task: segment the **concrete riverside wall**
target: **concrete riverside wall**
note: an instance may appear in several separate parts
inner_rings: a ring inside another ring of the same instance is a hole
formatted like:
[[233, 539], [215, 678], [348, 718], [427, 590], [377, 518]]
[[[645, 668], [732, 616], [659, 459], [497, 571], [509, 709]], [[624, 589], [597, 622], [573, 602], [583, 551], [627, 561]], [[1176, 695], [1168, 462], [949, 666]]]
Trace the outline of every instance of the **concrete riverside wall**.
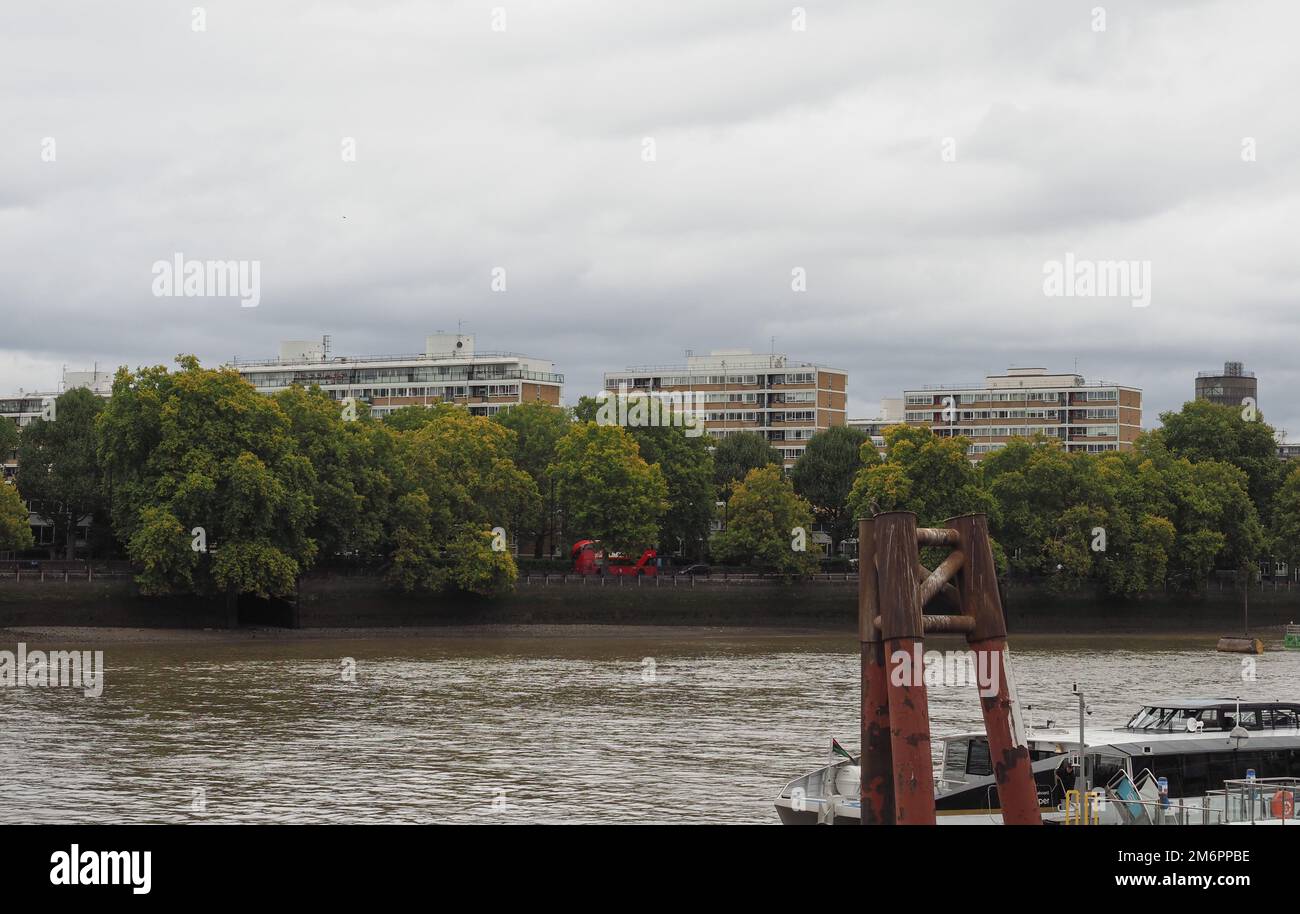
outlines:
[[[241, 600], [241, 621], [246, 624], [295, 625], [306, 628], [349, 628], [459, 624], [587, 624], [811, 627], [856, 630], [856, 582], [840, 581], [794, 584], [758, 580], [718, 582], [644, 578], [591, 578], [561, 583], [558, 575], [545, 585], [541, 575], [519, 585], [515, 593], [497, 598], [395, 593], [375, 576], [312, 575], [302, 578], [296, 607], [284, 601]], [[1003, 593], [1009, 631], [1062, 633], [1191, 631], [1233, 634], [1242, 631], [1241, 593], [1210, 591], [1200, 598], [1154, 594], [1139, 600], [1106, 603], [1086, 594], [1054, 594], [1042, 586], [1011, 583]], [[129, 579], [20, 581], [0, 576], [0, 626], [42, 625], [204, 628], [224, 628], [226, 620], [223, 602], [189, 597], [143, 598]], [[1250, 621], [1252, 630], [1300, 620], [1300, 590], [1251, 592]]]

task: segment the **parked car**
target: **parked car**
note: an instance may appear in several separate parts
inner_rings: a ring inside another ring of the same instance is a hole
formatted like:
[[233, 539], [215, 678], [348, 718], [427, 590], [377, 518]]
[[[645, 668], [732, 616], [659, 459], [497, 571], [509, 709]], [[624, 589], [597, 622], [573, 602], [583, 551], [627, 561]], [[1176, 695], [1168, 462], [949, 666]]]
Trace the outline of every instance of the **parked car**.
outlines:
[[693, 564], [683, 569], [678, 572], [678, 576], [703, 576], [708, 577], [711, 573], [711, 569], [709, 565], [705, 564]]

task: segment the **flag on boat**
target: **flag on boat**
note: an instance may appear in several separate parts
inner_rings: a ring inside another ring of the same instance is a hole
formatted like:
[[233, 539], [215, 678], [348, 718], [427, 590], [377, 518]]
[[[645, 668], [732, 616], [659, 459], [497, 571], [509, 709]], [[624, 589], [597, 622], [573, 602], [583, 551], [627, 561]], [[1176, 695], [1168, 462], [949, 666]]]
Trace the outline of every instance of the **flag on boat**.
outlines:
[[838, 756], [847, 759], [852, 760], [852, 756], [850, 752], [843, 747], [836, 738], [832, 738], [831, 751], [831, 756], [833, 757]]

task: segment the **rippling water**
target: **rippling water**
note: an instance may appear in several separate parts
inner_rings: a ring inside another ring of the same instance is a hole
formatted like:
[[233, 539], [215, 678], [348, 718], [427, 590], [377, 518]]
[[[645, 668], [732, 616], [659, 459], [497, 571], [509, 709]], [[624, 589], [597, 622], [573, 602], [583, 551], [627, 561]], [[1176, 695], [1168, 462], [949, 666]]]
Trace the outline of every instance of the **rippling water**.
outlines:
[[[787, 780], [824, 762], [831, 734], [856, 751], [858, 658], [853, 636], [742, 631], [551, 629], [544, 631], [473, 631], [395, 638], [80, 645], [104, 650], [107, 673], [103, 696], [93, 700], [72, 689], [0, 688], [0, 822], [402, 822], [776, 822], [771, 800]], [[1070, 684], [1077, 680], [1090, 694], [1092, 725], [1122, 723], [1144, 696], [1163, 693], [1300, 699], [1300, 652], [1270, 652], [1256, 659], [1254, 682], [1242, 677], [1242, 658], [1213, 652], [1213, 638], [1077, 638], [1023, 636], [1013, 640], [1015, 675], [1035, 722], [1074, 720]], [[938, 735], [983, 727], [971, 688], [931, 689], [932, 718]], [[340, 676], [344, 657], [357, 661], [354, 683]]]

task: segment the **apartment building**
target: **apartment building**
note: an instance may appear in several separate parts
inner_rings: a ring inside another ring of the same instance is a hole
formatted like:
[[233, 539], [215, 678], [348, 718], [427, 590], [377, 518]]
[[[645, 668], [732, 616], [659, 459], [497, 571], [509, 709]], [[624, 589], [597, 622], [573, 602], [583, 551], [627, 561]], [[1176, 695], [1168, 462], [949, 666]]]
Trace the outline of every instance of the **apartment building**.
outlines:
[[[113, 373], [96, 368], [86, 371], [63, 371], [60, 389], [29, 392], [21, 391], [9, 397], [0, 398], [0, 421], [12, 422], [20, 428], [26, 427], [37, 417], [48, 416], [53, 401], [63, 392], [78, 388], [89, 389], [98, 396], [106, 398], [111, 396]], [[50, 521], [40, 513], [40, 504], [28, 503], [29, 521], [37, 548], [47, 548], [54, 544], [54, 528]], [[18, 469], [17, 449], [0, 454], [0, 484], [13, 481]], [[87, 516], [78, 527], [77, 546], [85, 545], [91, 519]]]
[[896, 398], [883, 398], [880, 402], [879, 415], [870, 418], [848, 419], [845, 423], [850, 427], [862, 432], [870, 437], [877, 450], [883, 455], [885, 451], [884, 430], [892, 425], [904, 424], [905, 418], [902, 397]]
[[847, 371], [813, 363], [797, 361], [781, 354], [756, 354], [746, 349], [723, 349], [699, 357], [688, 352], [685, 364], [640, 366], [604, 373], [604, 389], [610, 392], [627, 391], [686, 395], [695, 415], [703, 417], [705, 430], [713, 437], [722, 437], [742, 431], [758, 432], [780, 451], [788, 468], [802, 454], [808, 439], [818, 431], [845, 423], [847, 392]]
[[[113, 373], [96, 368], [88, 371], [63, 370], [60, 390], [21, 391], [8, 397], [0, 398], [0, 421], [9, 421], [21, 428], [29, 424], [33, 419], [46, 414], [53, 400], [63, 392], [77, 388], [87, 388], [98, 396], [106, 398], [111, 396]], [[11, 479], [16, 472], [17, 462], [16, 451], [0, 455], [0, 471], [5, 479]]]
[[512, 352], [476, 351], [474, 335], [436, 333], [427, 337], [424, 353], [409, 355], [335, 356], [329, 352], [329, 337], [316, 341], [282, 341], [278, 358], [262, 360], [233, 360], [230, 364], [261, 393], [271, 394], [296, 384], [306, 387], [316, 385], [338, 400], [353, 398], [369, 403], [373, 415], [382, 416], [406, 406], [446, 402], [461, 405], [476, 415], [492, 416], [503, 407], [531, 401], [560, 405], [564, 375], [555, 372], [553, 363]]
[[1005, 374], [987, 376], [982, 384], [925, 387], [903, 391], [906, 423], [931, 427], [936, 434], [970, 438], [969, 456], [973, 461], [1001, 448], [1013, 437], [1030, 437], [1038, 433], [1059, 440], [1067, 451], [1101, 452], [1130, 449], [1141, 430], [1142, 390], [1108, 381], [1088, 381], [1074, 373], [1049, 373], [1045, 368], [1010, 368]]

